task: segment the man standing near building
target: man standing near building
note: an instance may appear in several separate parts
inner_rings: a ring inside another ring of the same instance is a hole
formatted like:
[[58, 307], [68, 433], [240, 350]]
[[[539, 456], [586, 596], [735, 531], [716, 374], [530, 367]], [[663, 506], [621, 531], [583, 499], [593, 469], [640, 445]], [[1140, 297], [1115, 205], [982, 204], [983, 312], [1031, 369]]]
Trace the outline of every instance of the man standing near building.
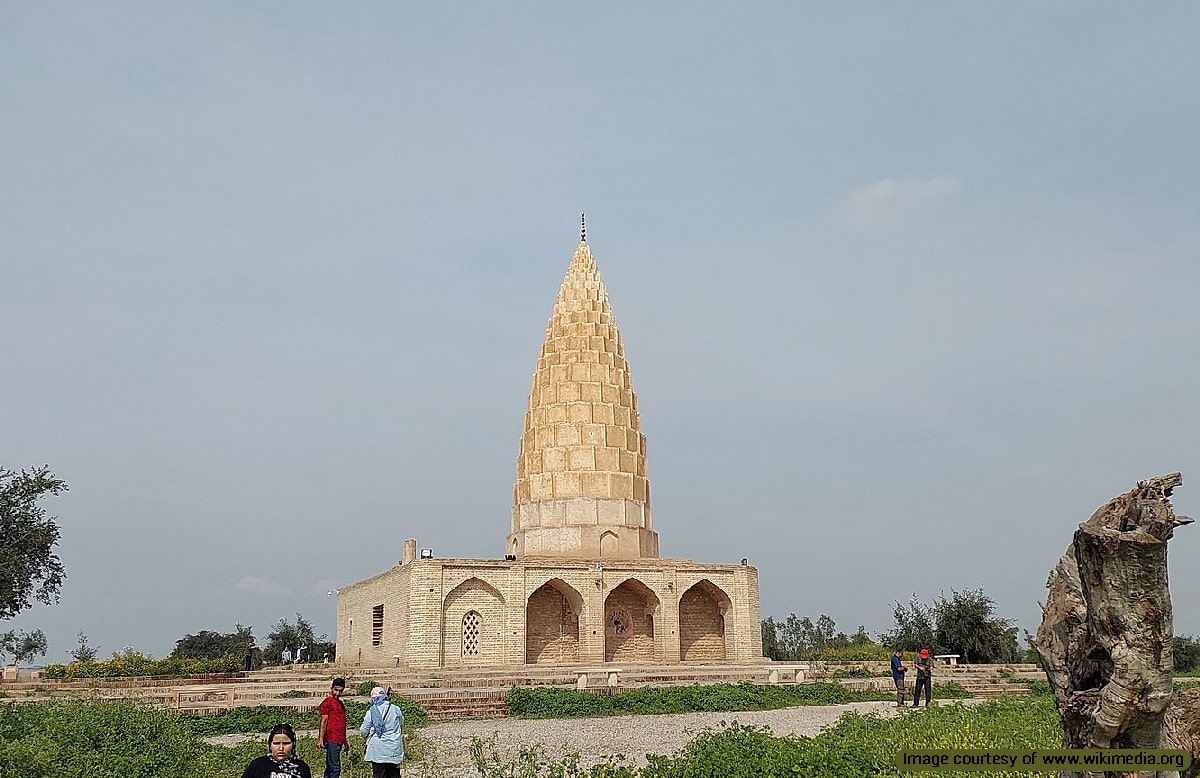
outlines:
[[320, 720], [318, 735], [318, 748], [326, 750], [326, 763], [324, 778], [339, 778], [341, 774], [341, 753], [347, 749], [346, 710], [341, 698], [347, 682], [341, 677], [333, 679], [329, 695], [323, 700], [318, 709]]
[[921, 648], [916, 664], [916, 682], [914, 692], [914, 702], [912, 707], [919, 707], [923, 687], [925, 691], [925, 706], [929, 707], [931, 700], [931, 686], [932, 664], [928, 649]]
[[907, 669], [903, 664], [903, 649], [897, 648], [891, 658], [891, 668], [897, 694], [897, 707], [904, 707], [905, 685], [905, 674]]

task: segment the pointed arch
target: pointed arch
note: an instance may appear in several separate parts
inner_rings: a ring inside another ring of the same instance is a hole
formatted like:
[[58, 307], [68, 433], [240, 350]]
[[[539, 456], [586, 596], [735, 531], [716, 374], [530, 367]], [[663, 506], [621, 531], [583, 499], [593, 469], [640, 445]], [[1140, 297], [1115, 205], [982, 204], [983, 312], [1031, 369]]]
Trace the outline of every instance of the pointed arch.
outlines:
[[503, 647], [501, 641], [505, 598], [495, 586], [479, 577], [472, 576], [453, 588], [443, 599], [441, 627], [442, 661], [445, 666], [503, 664]]
[[579, 625], [583, 602], [582, 594], [560, 578], [552, 578], [535, 590], [526, 601], [526, 664], [566, 664], [579, 661]]
[[655, 633], [655, 620], [659, 613], [660, 601], [653, 591], [641, 581], [634, 577], [628, 577], [614, 588], [606, 598], [604, 613], [604, 661], [657, 661], [661, 658]]
[[732, 606], [731, 598], [719, 587], [707, 579], [702, 579], [686, 590], [679, 599], [680, 641], [680, 662], [725, 661], [730, 653], [727, 649], [726, 616]]

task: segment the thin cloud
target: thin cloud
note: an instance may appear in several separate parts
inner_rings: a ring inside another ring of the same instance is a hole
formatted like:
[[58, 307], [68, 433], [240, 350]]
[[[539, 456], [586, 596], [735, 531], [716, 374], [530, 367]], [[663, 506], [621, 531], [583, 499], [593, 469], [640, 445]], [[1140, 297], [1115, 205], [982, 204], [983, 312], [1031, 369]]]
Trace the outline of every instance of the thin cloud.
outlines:
[[309, 592], [311, 594], [327, 595], [338, 590], [337, 579], [329, 578], [325, 578], [317, 581], [310, 587]]
[[962, 180], [949, 176], [911, 177], [885, 178], [864, 186], [850, 190], [843, 198], [842, 213], [848, 224], [860, 228], [874, 228], [900, 217], [910, 216], [951, 200], [964, 188]]
[[291, 593], [290, 588], [276, 581], [270, 579], [252, 576], [247, 576], [238, 581], [236, 588], [242, 591], [263, 596], [282, 596]]

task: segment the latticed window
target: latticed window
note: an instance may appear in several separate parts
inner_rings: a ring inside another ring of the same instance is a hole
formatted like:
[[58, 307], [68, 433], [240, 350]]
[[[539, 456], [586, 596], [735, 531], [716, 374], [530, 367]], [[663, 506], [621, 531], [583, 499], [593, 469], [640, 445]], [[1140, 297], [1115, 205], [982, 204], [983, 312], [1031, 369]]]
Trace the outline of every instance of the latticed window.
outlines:
[[382, 643], [384, 620], [384, 605], [380, 604], [372, 609], [372, 646], [380, 646]]
[[463, 629], [462, 652], [463, 656], [478, 656], [480, 652], [480, 634], [482, 618], [478, 612], [470, 611], [463, 617]]

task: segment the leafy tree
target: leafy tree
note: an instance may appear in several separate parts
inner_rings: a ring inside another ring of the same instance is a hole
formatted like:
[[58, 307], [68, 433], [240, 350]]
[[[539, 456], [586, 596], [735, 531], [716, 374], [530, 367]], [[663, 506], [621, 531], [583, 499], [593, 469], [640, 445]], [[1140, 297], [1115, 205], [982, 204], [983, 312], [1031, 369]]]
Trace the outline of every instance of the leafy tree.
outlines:
[[1017, 641], [1017, 628], [1012, 621], [995, 615], [995, 603], [981, 589], [960, 591], [951, 589], [950, 597], [940, 596], [932, 606], [921, 604], [914, 593], [908, 605], [894, 604], [894, 630], [880, 635], [881, 642], [890, 647], [911, 650], [930, 648], [936, 653], [957, 653], [966, 662], [979, 663], [1016, 661], [1021, 656]]
[[249, 647], [254, 645], [253, 628], [237, 624], [234, 632], [225, 634], [213, 631], [202, 630], [194, 634], [188, 634], [178, 640], [170, 656], [183, 659], [216, 659], [226, 656], [243, 657]]
[[781, 659], [778, 641], [778, 626], [772, 617], [769, 617], [761, 622], [761, 628], [763, 652], [763, 656], [776, 661], [780, 661]]
[[335, 651], [335, 644], [329, 640], [328, 635], [315, 636], [311, 624], [297, 612], [295, 623], [291, 623], [282, 617], [269, 635], [267, 644], [263, 651], [263, 659], [268, 662], [277, 662], [281, 660], [282, 651], [286, 648], [290, 649], [294, 659], [300, 646], [307, 646], [310, 660], [320, 661], [327, 652], [333, 659]]
[[939, 597], [933, 608], [936, 624], [934, 643], [942, 653], [957, 653], [970, 663], [1015, 662], [1020, 656], [1017, 639], [1018, 630], [1011, 620], [1000, 618], [995, 613], [995, 603], [982, 589], [959, 591], [951, 589], [950, 597]]
[[69, 489], [67, 484], [50, 473], [48, 465], [18, 472], [0, 467], [0, 620], [11, 618], [31, 605], [31, 598], [49, 605], [56, 602], [66, 573], [54, 549], [61, 536], [54, 517], [47, 517], [37, 501], [45, 495], [56, 495]]
[[77, 634], [78, 646], [71, 654], [73, 661], [78, 662], [95, 662], [98, 655], [98, 647], [91, 646], [85, 633], [81, 629]]
[[47, 637], [40, 629], [27, 633], [23, 631], [12, 630], [8, 632], [0, 635], [0, 655], [9, 655], [17, 665], [30, 662], [36, 657], [46, 655], [48, 648]]
[[933, 609], [920, 603], [914, 593], [906, 606], [896, 601], [893, 608], [894, 628], [891, 632], [881, 633], [879, 637], [880, 643], [890, 648], [899, 648], [910, 651], [934, 645], [936, 616]]
[[1172, 650], [1174, 666], [1174, 671], [1178, 673], [1186, 673], [1200, 668], [1200, 640], [1193, 636], [1187, 636], [1175, 635], [1172, 640]]
[[794, 613], [781, 623], [769, 618], [761, 622], [764, 656], [776, 661], [792, 661], [815, 658], [825, 650], [869, 647], [875, 644], [861, 625], [853, 637], [842, 632], [837, 631], [836, 622], [828, 615], [822, 613], [814, 623], [809, 617], [799, 617]]

